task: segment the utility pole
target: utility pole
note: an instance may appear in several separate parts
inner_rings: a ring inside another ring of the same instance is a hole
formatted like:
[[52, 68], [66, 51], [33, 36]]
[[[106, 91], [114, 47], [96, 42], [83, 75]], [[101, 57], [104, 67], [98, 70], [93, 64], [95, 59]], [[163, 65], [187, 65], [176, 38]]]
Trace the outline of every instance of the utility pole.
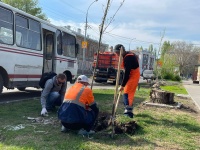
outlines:
[[99, 54], [101, 43], [102, 35], [103, 33], [105, 20], [107, 15], [110, 4], [110, 0], [108, 0], [106, 10], [105, 8], [104, 16], [102, 22], [100, 26], [100, 36], [98, 46], [97, 56], [96, 65], [94, 68], [93, 73], [92, 81], [91, 86], [91, 90], [93, 86], [94, 77], [95, 71], [96, 73], [96, 68], [98, 65]]
[[84, 70], [85, 66], [84, 68], [85, 60], [85, 53], [88, 46], [88, 43], [86, 38], [87, 34], [87, 23], [88, 23], [87, 19], [88, 15], [88, 11], [92, 4], [98, 1], [99, 0], [96, 0], [92, 2], [89, 6], [87, 10], [86, 17], [85, 31], [84, 39], [84, 43], [83, 46], [84, 44], [83, 53], [83, 61], [82, 70], [82, 74], [84, 74]]

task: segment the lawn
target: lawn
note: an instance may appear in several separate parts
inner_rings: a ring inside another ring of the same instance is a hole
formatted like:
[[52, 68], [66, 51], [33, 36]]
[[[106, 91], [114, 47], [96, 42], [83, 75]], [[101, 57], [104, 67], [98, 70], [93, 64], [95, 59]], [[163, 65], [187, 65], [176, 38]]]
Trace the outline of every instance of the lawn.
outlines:
[[[60, 124], [56, 112], [50, 113], [48, 117], [40, 117], [41, 108], [39, 99], [31, 99], [27, 101], [3, 104], [0, 105], [0, 149], [11, 150], [79, 150], [125, 150], [123, 149], [132, 150], [147, 150], [182, 149], [189, 150], [187, 149], [195, 150], [200, 149], [200, 115], [191, 99], [182, 99], [175, 97], [175, 101], [183, 102], [185, 106], [188, 105], [190, 109], [172, 109], [166, 108], [148, 107], [141, 104], [145, 101], [149, 101], [149, 93], [150, 89], [146, 87], [141, 87], [140, 90], [136, 93], [134, 105], [134, 112], [135, 116], [134, 119], [137, 123], [138, 127], [134, 135], [122, 134], [115, 135], [113, 139], [110, 136], [110, 130], [105, 130], [98, 132], [90, 138], [84, 137], [80, 135], [77, 135], [77, 132], [70, 131], [66, 133], [61, 133], [60, 130], [61, 125]], [[95, 97], [101, 112], [111, 113], [112, 107], [114, 90], [94, 90]], [[121, 99], [117, 111], [117, 117], [119, 121], [123, 116], [123, 105]], [[182, 90], [176, 90], [176, 94], [183, 94], [184, 89], [179, 85]], [[37, 121], [29, 119], [27, 117], [37, 118]], [[130, 119], [127, 119], [128, 122]]]
[[161, 86], [161, 89], [171, 92], [174, 92], [176, 94], [183, 94], [187, 95], [188, 94], [186, 90], [182, 85], [181, 83], [177, 82], [168, 81], [168, 84], [164, 86]]

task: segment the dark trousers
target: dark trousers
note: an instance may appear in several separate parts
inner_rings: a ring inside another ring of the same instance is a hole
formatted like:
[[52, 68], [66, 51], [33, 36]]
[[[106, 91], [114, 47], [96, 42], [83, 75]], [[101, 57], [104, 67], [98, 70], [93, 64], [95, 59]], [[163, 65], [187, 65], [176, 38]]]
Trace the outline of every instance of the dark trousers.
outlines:
[[62, 124], [65, 128], [74, 130], [78, 130], [82, 128], [86, 130], [88, 133], [91, 129], [91, 125], [82, 123], [66, 123], [61, 121]]
[[57, 92], [51, 92], [51, 94], [50, 92], [46, 101], [46, 109], [50, 111], [51, 110], [55, 109], [55, 106], [60, 106], [62, 103], [60, 94]]

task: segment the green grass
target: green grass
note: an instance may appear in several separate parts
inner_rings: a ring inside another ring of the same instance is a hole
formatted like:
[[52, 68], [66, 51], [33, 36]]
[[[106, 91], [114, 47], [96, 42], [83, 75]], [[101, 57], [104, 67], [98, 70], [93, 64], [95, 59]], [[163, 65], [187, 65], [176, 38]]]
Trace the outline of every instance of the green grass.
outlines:
[[161, 89], [171, 92], [174, 92], [176, 94], [188, 94], [184, 87], [182, 85], [176, 84], [178, 85], [173, 85], [161, 86]]
[[[129, 135], [125, 134], [115, 135], [113, 140], [109, 135], [110, 130], [98, 132], [93, 136], [93, 140], [79, 135], [75, 132], [61, 133], [60, 130], [61, 125], [60, 124], [56, 112], [50, 113], [48, 117], [44, 117], [45, 121], [51, 120], [51, 124], [37, 123], [27, 119], [27, 117], [39, 117], [40, 115], [41, 108], [39, 99], [31, 99], [26, 101], [4, 104], [0, 104], [0, 149], [4, 150], [39, 150], [43, 149], [52, 150], [112, 150], [136, 149], [139, 150], [170, 149], [176, 149], [195, 150], [200, 149], [200, 127], [199, 114], [181, 110], [162, 108], [148, 107], [141, 104], [148, 99], [150, 89], [141, 87], [139, 91], [136, 92], [134, 104], [134, 110], [135, 116], [134, 120], [138, 123], [139, 127], [134, 135]], [[94, 90], [94, 95], [100, 109], [99, 111], [111, 113], [113, 102], [113, 96], [114, 90]], [[123, 104], [121, 98], [117, 111], [117, 121], [126, 122], [131, 120], [123, 117]], [[10, 130], [12, 125], [14, 127], [20, 125], [26, 128], [24, 128], [16, 131]], [[191, 103], [188, 99], [188, 104]]]

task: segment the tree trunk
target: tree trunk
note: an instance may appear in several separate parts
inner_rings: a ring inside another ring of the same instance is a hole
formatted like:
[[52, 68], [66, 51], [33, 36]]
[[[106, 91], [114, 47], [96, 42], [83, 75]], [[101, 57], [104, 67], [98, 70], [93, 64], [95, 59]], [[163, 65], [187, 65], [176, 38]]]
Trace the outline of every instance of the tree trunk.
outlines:
[[156, 89], [152, 89], [150, 92], [150, 100], [154, 103], [170, 104], [173, 104], [174, 102], [174, 93], [173, 93], [166, 91]]

